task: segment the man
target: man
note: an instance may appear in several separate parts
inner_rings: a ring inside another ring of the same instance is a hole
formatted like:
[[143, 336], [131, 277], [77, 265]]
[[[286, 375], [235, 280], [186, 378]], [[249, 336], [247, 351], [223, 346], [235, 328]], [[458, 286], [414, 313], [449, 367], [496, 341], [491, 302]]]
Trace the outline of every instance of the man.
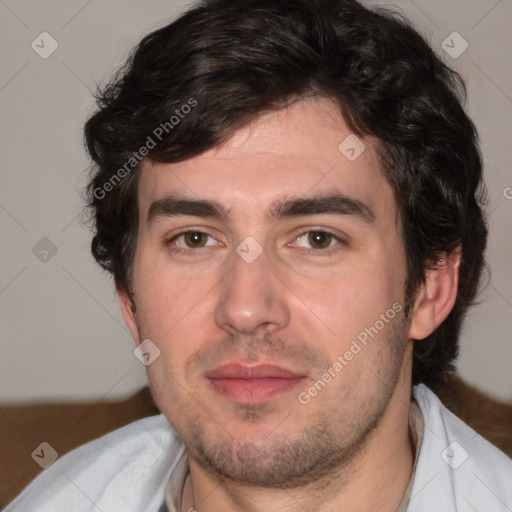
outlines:
[[86, 143], [96, 168], [87, 193], [96, 228], [91, 250], [99, 263], [113, 274], [124, 317], [146, 366], [152, 394], [163, 415], [141, 420], [78, 449], [56, 461], [6, 511], [307, 511], [511, 511], [511, 461], [443, 407], [432, 391], [441, 389], [454, 366], [462, 317], [477, 293], [487, 235], [482, 209], [482, 171], [475, 130], [458, 100], [459, 77], [439, 60], [420, 36], [406, 22], [388, 14], [373, 12], [350, 0], [247, 0], [243, 2], [206, 0], [142, 41], [119, 78], [104, 90], [97, 113], [86, 123]]

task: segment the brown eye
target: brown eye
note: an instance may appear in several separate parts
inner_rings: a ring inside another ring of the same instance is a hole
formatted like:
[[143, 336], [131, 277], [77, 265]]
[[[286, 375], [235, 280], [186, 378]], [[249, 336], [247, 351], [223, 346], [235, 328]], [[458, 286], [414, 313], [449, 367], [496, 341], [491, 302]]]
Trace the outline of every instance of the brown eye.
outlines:
[[309, 250], [310, 255], [316, 254], [317, 256], [323, 255], [327, 255], [342, 249], [346, 244], [344, 240], [329, 231], [321, 229], [313, 229], [311, 230], [303, 231], [295, 240], [294, 246]]
[[211, 254], [211, 251], [225, 246], [212, 235], [206, 232], [191, 229], [182, 232], [165, 241], [165, 244], [172, 253], [190, 256], [203, 255], [207, 253]]
[[202, 247], [206, 246], [208, 235], [202, 232], [198, 232], [190, 231], [182, 235], [184, 240], [185, 245], [190, 248], [195, 248]]
[[322, 249], [328, 248], [332, 242], [333, 238], [332, 234], [322, 231], [313, 231], [308, 234], [308, 242], [313, 248]]

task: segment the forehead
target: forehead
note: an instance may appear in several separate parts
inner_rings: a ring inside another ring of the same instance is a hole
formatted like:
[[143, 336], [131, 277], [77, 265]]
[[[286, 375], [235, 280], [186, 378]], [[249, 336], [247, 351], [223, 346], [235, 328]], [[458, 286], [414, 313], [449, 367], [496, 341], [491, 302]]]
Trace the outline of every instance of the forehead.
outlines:
[[337, 192], [358, 200], [376, 210], [394, 208], [391, 189], [383, 177], [377, 153], [377, 140], [368, 138], [360, 139], [353, 135], [340, 113], [338, 106], [328, 99], [308, 99], [276, 112], [266, 113], [234, 133], [226, 142], [184, 162], [168, 164], [144, 162], [139, 182], [139, 201], [141, 215], [146, 215], [152, 203], [169, 195], [216, 201], [225, 205], [227, 209], [258, 212], [288, 197], [300, 197]]

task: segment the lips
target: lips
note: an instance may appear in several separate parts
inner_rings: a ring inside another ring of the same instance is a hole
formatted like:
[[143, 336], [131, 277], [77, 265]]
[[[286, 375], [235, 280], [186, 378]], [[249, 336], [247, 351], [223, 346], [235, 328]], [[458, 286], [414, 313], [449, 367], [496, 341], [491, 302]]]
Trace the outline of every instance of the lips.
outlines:
[[299, 374], [279, 366], [264, 364], [256, 366], [249, 366], [237, 364], [225, 364], [211, 371], [206, 376], [214, 390], [234, 402], [248, 404], [259, 404], [267, 402], [276, 396], [290, 391], [298, 385], [306, 378], [304, 374]]

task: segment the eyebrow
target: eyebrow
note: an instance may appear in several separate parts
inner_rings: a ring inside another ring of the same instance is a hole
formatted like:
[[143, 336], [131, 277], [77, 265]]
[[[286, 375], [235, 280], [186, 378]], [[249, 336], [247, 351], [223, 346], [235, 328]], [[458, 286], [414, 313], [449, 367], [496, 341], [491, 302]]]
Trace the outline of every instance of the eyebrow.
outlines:
[[[288, 218], [301, 217], [318, 214], [331, 214], [353, 216], [368, 224], [373, 224], [375, 220], [375, 214], [368, 206], [358, 200], [339, 193], [332, 193], [310, 197], [288, 198], [278, 200], [273, 203], [266, 216], [271, 220], [276, 221]], [[224, 222], [229, 219], [229, 211], [217, 201], [194, 199], [172, 195], [168, 195], [151, 203], [148, 211], [146, 221], [148, 225], [158, 218], [182, 216], [195, 216], [203, 218], [208, 218]]]
[[332, 194], [319, 195], [311, 197], [292, 198], [278, 201], [274, 203], [270, 210], [269, 215], [272, 219], [279, 220], [285, 218], [299, 217], [318, 214], [331, 214], [353, 216], [369, 224], [375, 223], [375, 213], [366, 205], [358, 200], [339, 193], [330, 193]]
[[225, 221], [228, 217], [228, 212], [221, 204], [215, 201], [191, 199], [172, 195], [168, 195], [159, 200], [153, 201], [148, 210], [146, 221], [148, 225], [157, 218], [173, 217], [180, 216], [195, 216], [203, 218], [210, 218]]

